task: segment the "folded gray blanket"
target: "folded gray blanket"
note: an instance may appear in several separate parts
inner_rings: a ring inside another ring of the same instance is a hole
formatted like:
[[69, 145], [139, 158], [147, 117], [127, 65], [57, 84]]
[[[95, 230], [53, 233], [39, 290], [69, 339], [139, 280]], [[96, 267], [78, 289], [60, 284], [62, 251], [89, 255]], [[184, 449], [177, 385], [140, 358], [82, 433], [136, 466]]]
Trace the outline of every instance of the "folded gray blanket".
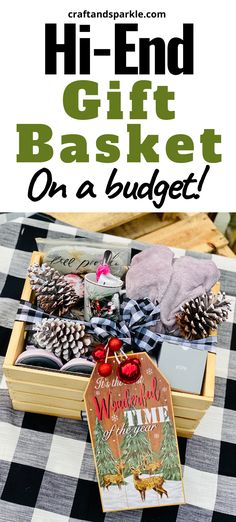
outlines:
[[160, 304], [160, 312], [161, 322], [157, 324], [156, 331], [178, 334], [178, 329], [175, 323], [175, 315], [183, 304], [190, 299], [196, 297], [209, 290], [220, 279], [220, 272], [213, 261], [206, 259], [199, 259], [188, 256], [176, 258], [169, 248], [161, 245], [153, 246], [134, 256], [129, 270], [126, 276], [126, 293], [129, 298], [135, 299], [148, 297], [152, 302]]

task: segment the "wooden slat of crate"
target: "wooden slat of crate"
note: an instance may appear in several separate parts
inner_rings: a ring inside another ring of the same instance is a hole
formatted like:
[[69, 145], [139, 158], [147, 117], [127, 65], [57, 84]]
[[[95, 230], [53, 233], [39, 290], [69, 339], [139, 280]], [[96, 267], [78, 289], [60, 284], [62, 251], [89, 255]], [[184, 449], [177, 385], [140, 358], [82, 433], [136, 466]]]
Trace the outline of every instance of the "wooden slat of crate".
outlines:
[[205, 411], [212, 403], [212, 398], [208, 397], [205, 397], [201, 395], [197, 395], [186, 393], [174, 391], [172, 391], [172, 398], [174, 407], [177, 406], [181, 409], [186, 407]]
[[173, 406], [174, 412], [175, 417], [187, 418], [191, 419], [195, 419], [199, 421], [203, 416], [205, 414], [206, 410], [197, 409], [180, 407], [178, 406]]
[[[46, 395], [48, 387], [54, 387], [69, 390], [72, 395], [78, 391], [83, 392], [86, 388], [89, 378], [75, 375], [70, 375], [57, 372], [50, 372], [46, 370], [41, 370], [17, 366], [8, 367], [5, 365], [4, 369], [6, 377], [9, 382], [9, 388], [17, 382], [25, 383], [28, 388], [33, 384], [37, 384], [45, 387]], [[204, 391], [209, 393], [209, 395], [198, 395], [174, 391], [172, 393], [173, 404], [179, 408], [179, 412], [185, 408], [191, 408], [194, 410], [206, 410], [213, 400], [214, 386], [214, 382], [211, 377], [211, 387], [213, 384], [213, 389], [211, 388], [208, 392], [208, 386], [204, 384], [203, 387]], [[208, 354], [207, 364], [204, 382], [206, 382], [211, 374], [214, 370], [215, 354]]]
[[[23, 381], [15, 380], [8, 379], [8, 383], [9, 389], [16, 393], [21, 392], [30, 393], [55, 397], [69, 399], [83, 402], [84, 390], [72, 388], [68, 388], [52, 385], [47, 385], [43, 383], [39, 383]], [[87, 386], [88, 381], [86, 381]]]
[[[47, 386], [40, 384], [8, 380], [9, 390], [11, 399], [23, 402], [32, 402], [47, 405], [53, 404], [57, 407], [61, 407], [62, 405], [61, 399], [63, 399], [65, 409], [79, 409], [86, 412], [83, 396], [83, 391], [52, 386]], [[192, 419], [199, 419], [205, 414], [205, 410], [174, 406], [174, 416]], [[54, 402], [50, 402], [51, 397]]]
[[[73, 400], [83, 400], [83, 394], [89, 381], [87, 377], [56, 372], [50, 372], [46, 370], [41, 370], [28, 367], [19, 366], [15, 366], [9, 372], [9, 368], [5, 373], [10, 391], [12, 389], [15, 393], [23, 391], [29, 393], [37, 393], [41, 395], [51, 395], [57, 397], [64, 397]], [[174, 408], [178, 408], [178, 415], [188, 417], [185, 411], [190, 410], [194, 413], [190, 418], [200, 418], [200, 412], [204, 412], [213, 399], [212, 397], [172, 391], [172, 397]]]
[[46, 406], [52, 406], [57, 408], [61, 408], [63, 410], [69, 410], [67, 409], [73, 410], [76, 412], [81, 412], [84, 408], [84, 402], [77, 400], [67, 399], [63, 397], [43, 395], [37, 394], [32, 392], [30, 393], [19, 391], [16, 392], [11, 389], [9, 389], [10, 396], [13, 402], [15, 400], [22, 402], [27, 402]]
[[[33, 403], [29, 402], [25, 402], [14, 400], [13, 403], [13, 408], [17, 410], [28, 412], [43, 414], [73, 419], [77, 420], [81, 420], [81, 413], [73, 409], [58, 408], [54, 406]], [[198, 423], [198, 421], [193, 421], [189, 420], [189, 424], [186, 419], [182, 419], [176, 418], [176, 425], [177, 435], [184, 437], [191, 438]], [[187, 428], [187, 423], [189, 426]]]
[[199, 423], [199, 420], [175, 417], [176, 428], [179, 429], [195, 430]]
[[213, 401], [214, 397], [215, 381], [215, 376], [216, 358], [216, 354], [212, 353], [208, 353], [207, 361], [206, 366], [206, 377], [203, 382], [202, 395], [202, 396], [207, 397], [208, 397]]
[[[49, 397], [56, 397], [66, 399], [73, 401], [81, 401], [82, 405], [81, 409], [85, 412], [85, 406], [83, 398], [84, 394], [83, 390], [77, 390], [73, 388], [68, 388], [56, 386], [51, 386], [40, 383], [31, 382], [23, 381], [15, 381], [8, 379], [9, 390], [13, 392], [16, 397], [18, 392], [22, 392], [30, 394], [37, 394], [41, 396], [45, 395]], [[185, 417], [188, 419], [201, 419], [205, 412], [205, 409], [189, 408], [185, 408], [182, 406], [178, 406], [174, 405], [174, 412], [177, 417]], [[69, 408], [73, 409], [72, 404]], [[41, 397], [42, 403], [43, 401], [43, 397]]]
[[36, 404], [28, 402], [23, 402], [16, 400], [14, 400], [12, 404], [14, 409], [26, 412], [38, 413], [41, 414], [50, 415], [58, 417], [68, 418], [70, 419], [81, 420], [81, 412], [79, 411], [72, 410], [60, 408], [56, 408], [55, 406], [48, 406], [41, 404]]
[[175, 431], [177, 431], [177, 435], [178, 437], [191, 438], [194, 434], [194, 430], [185, 429], [181, 428], [179, 428]]
[[214, 247], [217, 249], [221, 248], [227, 245], [228, 241], [216, 227], [207, 215], [208, 214], [199, 213], [187, 219], [181, 220], [171, 225], [145, 235], [139, 236], [139, 241], [156, 244], [157, 243], [175, 247], [203, 252], [210, 252]]
[[[60, 406], [61, 397], [62, 398], [70, 401], [70, 409], [75, 409], [77, 402], [80, 401], [82, 410], [85, 411], [85, 407], [83, 399], [84, 390], [68, 387], [68, 385], [72, 383], [68, 379], [69, 375], [63, 375], [67, 378], [62, 387], [56, 386], [54, 378], [50, 380], [54, 383], [50, 385], [44, 382], [45, 376], [42, 376], [42, 370], [35, 370], [36, 376], [41, 377], [42, 382], [38, 383], [33, 380], [26, 381], [7, 379], [9, 390], [14, 399], [21, 400], [20, 397], [22, 393], [27, 394], [28, 396], [27, 402], [35, 402], [30, 400], [30, 396], [34, 397], [37, 393], [40, 397], [43, 404], [45, 402], [43, 397], [51, 397], [58, 398], [58, 406]], [[209, 398], [209, 402], [205, 397], [189, 394], [185, 394], [185, 403], [189, 406], [180, 405], [179, 394], [181, 393], [172, 391], [172, 396], [175, 414], [179, 417], [183, 417], [193, 419], [200, 419], [205, 412], [208, 406], [212, 402]], [[26, 373], [28, 371], [27, 378], [32, 379], [31, 368], [25, 368]], [[80, 376], [74, 376], [75, 382], [80, 387], [81, 385]], [[86, 387], [88, 382], [88, 378], [85, 378], [84, 385]], [[55, 377], [59, 374], [53, 372], [53, 377]], [[17, 375], [21, 378], [22, 377], [21, 372]], [[191, 404], [197, 406], [192, 408]], [[23, 370], [22, 366], [19, 370]]]
[[64, 373], [56, 372], [52, 372], [45, 370], [40, 370], [27, 367], [19, 366], [14, 366], [9, 367], [5, 365], [4, 370], [6, 377], [7, 381], [18, 381], [25, 382], [29, 384], [34, 383], [41, 384], [44, 386], [52, 386], [64, 388], [68, 389], [84, 391], [86, 388], [88, 381], [87, 377], [85, 377], [74, 375], [69, 375]]

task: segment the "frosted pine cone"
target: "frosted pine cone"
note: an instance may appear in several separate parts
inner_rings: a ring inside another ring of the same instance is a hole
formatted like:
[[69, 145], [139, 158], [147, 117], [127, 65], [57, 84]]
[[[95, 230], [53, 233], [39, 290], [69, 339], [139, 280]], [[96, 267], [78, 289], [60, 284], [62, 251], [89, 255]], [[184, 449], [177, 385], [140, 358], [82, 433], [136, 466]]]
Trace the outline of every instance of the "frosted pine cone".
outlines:
[[210, 334], [210, 331], [216, 329], [219, 324], [227, 319], [230, 308], [230, 301], [225, 297], [225, 293], [214, 294], [211, 292], [202, 295], [185, 303], [180, 309], [180, 312], [176, 316], [176, 322], [179, 328], [180, 335], [189, 340], [205, 338]]
[[66, 361], [69, 361], [70, 359], [84, 355], [88, 352], [88, 348], [92, 341], [91, 336], [85, 333], [85, 325], [64, 319], [54, 318], [43, 319], [41, 323], [36, 323], [36, 332], [34, 335], [34, 339], [40, 348], [45, 348], [47, 351], [52, 352], [57, 356]]
[[50, 314], [51, 313], [61, 316], [67, 314], [71, 307], [73, 307], [78, 301], [80, 296], [76, 292], [73, 284], [57, 271], [45, 263], [41, 265], [34, 263], [28, 270], [28, 275], [32, 288], [35, 292], [38, 304], [44, 311]]

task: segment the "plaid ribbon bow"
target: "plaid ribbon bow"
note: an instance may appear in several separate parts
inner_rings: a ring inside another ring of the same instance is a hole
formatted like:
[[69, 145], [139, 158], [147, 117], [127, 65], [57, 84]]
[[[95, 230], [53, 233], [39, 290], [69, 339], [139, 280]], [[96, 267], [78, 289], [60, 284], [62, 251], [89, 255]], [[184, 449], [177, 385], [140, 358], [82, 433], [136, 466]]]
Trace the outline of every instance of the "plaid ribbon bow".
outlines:
[[90, 323], [96, 336], [103, 340], [110, 336], [116, 336], [125, 343], [129, 345], [135, 345], [138, 349], [147, 351], [148, 352], [155, 348], [157, 344], [167, 341], [186, 346], [208, 351], [215, 352], [215, 345], [217, 341], [217, 337], [211, 336], [199, 340], [189, 341], [179, 337], [167, 334], [155, 333], [148, 328], [155, 325], [160, 319], [160, 305], [154, 305], [148, 298], [136, 300], [124, 298], [121, 308], [121, 319], [118, 323], [107, 318], [93, 317]]
[[[167, 334], [155, 333], [148, 328], [155, 325], [160, 319], [160, 305], [154, 305], [148, 298], [135, 300], [124, 298], [121, 308], [121, 319], [118, 323], [107, 318], [93, 317], [90, 323], [74, 319], [64, 318], [69, 321], [71, 320], [87, 326], [87, 332], [95, 335], [103, 341], [110, 336], [116, 336], [128, 345], [134, 345], [140, 350], [150, 351], [163, 341], [167, 341], [178, 344], [183, 346], [196, 348], [202, 350], [206, 350], [215, 353], [216, 336], [211, 336], [199, 340], [189, 341], [179, 337]], [[21, 300], [15, 320], [27, 323], [27, 330], [35, 330], [34, 325], [46, 318], [58, 317], [46, 313], [27, 301]]]

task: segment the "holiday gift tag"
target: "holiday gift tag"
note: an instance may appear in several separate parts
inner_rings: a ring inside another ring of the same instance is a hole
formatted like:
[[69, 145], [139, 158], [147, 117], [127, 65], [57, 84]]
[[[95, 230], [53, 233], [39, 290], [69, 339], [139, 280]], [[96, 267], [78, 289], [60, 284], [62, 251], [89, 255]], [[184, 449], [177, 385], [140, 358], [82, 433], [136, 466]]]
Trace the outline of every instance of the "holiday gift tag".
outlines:
[[168, 382], [146, 353], [140, 353], [129, 356], [129, 360], [135, 359], [134, 364], [140, 364], [141, 376], [135, 383], [129, 384], [122, 382], [120, 365], [115, 357], [111, 357], [107, 360], [112, 364], [112, 373], [107, 377], [102, 377], [98, 372], [98, 364], [94, 369], [85, 393], [85, 401], [101, 499], [104, 512], [179, 504], [185, 503], [183, 488], [170, 387]]

